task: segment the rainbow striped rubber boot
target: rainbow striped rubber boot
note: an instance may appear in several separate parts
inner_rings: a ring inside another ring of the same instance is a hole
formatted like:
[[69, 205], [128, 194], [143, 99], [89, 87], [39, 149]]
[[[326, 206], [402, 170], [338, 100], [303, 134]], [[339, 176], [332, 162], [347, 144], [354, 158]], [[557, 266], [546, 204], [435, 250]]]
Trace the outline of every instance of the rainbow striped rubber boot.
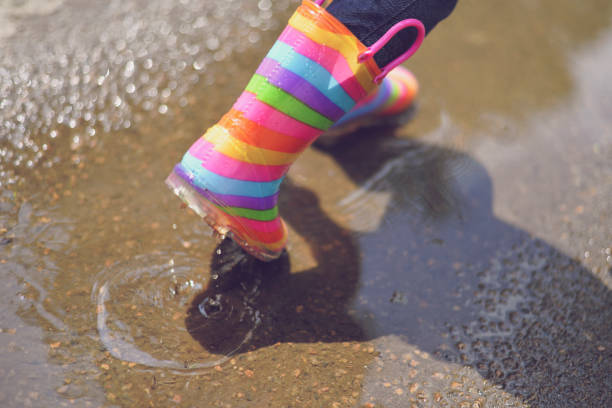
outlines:
[[[394, 26], [372, 46], [366, 47], [338, 20], [316, 2], [304, 0], [290, 19], [287, 26], [264, 59], [240, 96], [228, 113], [193, 144], [168, 177], [165, 183], [221, 236], [229, 236], [247, 252], [261, 260], [271, 260], [280, 256], [287, 242], [287, 228], [278, 213], [277, 202], [280, 185], [289, 167], [313, 141], [373, 92], [391, 70], [408, 58], [418, 49], [425, 35], [425, 29], [420, 21], [412, 19], [402, 21]], [[417, 30], [417, 39], [405, 53], [381, 70], [372, 58], [396, 33], [408, 26]]]

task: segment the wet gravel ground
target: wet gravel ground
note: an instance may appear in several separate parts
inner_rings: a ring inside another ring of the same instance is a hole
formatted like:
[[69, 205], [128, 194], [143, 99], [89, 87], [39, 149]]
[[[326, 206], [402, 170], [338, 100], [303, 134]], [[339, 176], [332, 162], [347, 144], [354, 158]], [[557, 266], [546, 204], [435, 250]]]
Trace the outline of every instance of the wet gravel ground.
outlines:
[[612, 54], [612, 5], [608, 1], [515, 3], [462, 0], [452, 17], [437, 28], [409, 65], [421, 82], [418, 115], [403, 127], [366, 129], [333, 148], [311, 148], [293, 166], [282, 188], [281, 209], [292, 234], [288, 252], [272, 264], [248, 258], [229, 242], [221, 242], [162, 185], [165, 176], [195, 138], [230, 106], [297, 3], [288, 1], [132, 1], [112, 2], [70, 0], [63, 2], [8, 2], [0, 13], [0, 274], [4, 282], [0, 290], [0, 406], [431, 407], [600, 407], [612, 405], [612, 122], [612, 86], [608, 80]]

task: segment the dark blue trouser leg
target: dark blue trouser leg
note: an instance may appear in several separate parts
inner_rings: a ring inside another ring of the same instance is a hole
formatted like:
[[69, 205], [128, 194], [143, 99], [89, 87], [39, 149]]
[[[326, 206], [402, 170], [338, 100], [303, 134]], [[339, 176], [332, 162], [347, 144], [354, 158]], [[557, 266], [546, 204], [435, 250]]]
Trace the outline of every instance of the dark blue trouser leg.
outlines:
[[[368, 46], [372, 44], [377, 40], [391, 27], [399, 21], [410, 18], [415, 18], [421, 21], [425, 26], [427, 33], [434, 28], [437, 23], [448, 16], [455, 7], [457, 0], [334, 0], [327, 10], [348, 27], [355, 36]], [[377, 64], [382, 68], [401, 54], [411, 46], [415, 38], [415, 30], [407, 29], [397, 34], [375, 57]]]

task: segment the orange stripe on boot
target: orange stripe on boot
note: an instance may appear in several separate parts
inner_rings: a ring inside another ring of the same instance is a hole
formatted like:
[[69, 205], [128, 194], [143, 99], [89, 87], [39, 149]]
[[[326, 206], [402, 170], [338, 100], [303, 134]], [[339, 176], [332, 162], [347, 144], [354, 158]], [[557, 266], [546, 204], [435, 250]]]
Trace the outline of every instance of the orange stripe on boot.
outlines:
[[299, 153], [309, 145], [308, 141], [271, 130], [259, 124], [244, 117], [243, 113], [234, 109], [230, 109], [228, 113], [222, 117], [219, 124], [228, 130], [237, 139], [256, 147], [287, 153]]

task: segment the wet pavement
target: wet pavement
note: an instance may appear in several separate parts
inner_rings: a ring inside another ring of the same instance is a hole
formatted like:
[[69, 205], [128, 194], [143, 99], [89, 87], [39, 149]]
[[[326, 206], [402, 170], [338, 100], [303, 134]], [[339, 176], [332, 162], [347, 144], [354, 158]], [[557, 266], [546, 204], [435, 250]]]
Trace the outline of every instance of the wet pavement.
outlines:
[[612, 84], [608, 79], [612, 55], [612, 4], [608, 1], [481, 2], [462, 0], [454, 14], [431, 34], [408, 65], [421, 81], [418, 114], [404, 127], [365, 129], [334, 148], [311, 148], [295, 163], [282, 187], [279, 207], [290, 228], [289, 251], [277, 261], [265, 264], [243, 255], [231, 242], [221, 242], [165, 188], [163, 180], [187, 147], [232, 104], [297, 3], [288, 1], [139, 1], [112, 2], [69, 0], [63, 2], [11, 1], [0, 10], [0, 273], [2, 279], [0, 325], [0, 406], [425, 407], [429, 406], [468, 407], [604, 407], [612, 404]]

